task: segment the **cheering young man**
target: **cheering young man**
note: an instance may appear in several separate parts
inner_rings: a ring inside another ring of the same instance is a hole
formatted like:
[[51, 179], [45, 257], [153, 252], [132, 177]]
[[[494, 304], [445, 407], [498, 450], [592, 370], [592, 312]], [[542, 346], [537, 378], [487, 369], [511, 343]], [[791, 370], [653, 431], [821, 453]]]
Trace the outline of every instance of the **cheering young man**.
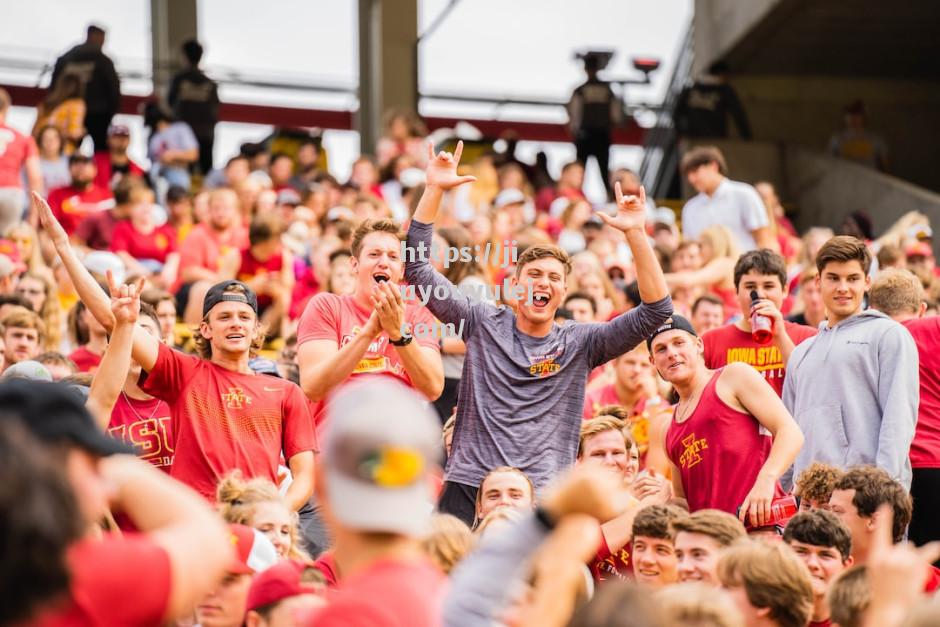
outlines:
[[[247, 478], [260, 476], [278, 484], [278, 466], [282, 451], [293, 476], [285, 497], [295, 510], [305, 505], [312, 494], [314, 455], [316, 437], [306, 400], [298, 386], [280, 378], [257, 375], [248, 367], [249, 358], [265, 336], [258, 321], [256, 296], [247, 286], [235, 280], [218, 283], [207, 292], [203, 306], [203, 319], [195, 341], [200, 357], [183, 354], [170, 348], [138, 324], [134, 327], [132, 356], [146, 374], [141, 375], [141, 390], [169, 403], [175, 452], [171, 475], [213, 501], [219, 478], [238, 468]], [[111, 332], [115, 325], [110, 299], [80, 262], [48, 205], [38, 194], [33, 194], [34, 206], [80, 296], [94, 317]]]
[[[679, 400], [665, 436], [665, 449], [672, 465], [672, 476], [676, 494], [686, 497], [691, 512], [711, 508], [738, 515], [742, 522], [747, 515], [751, 528], [764, 527], [771, 519], [771, 505], [774, 498], [784, 495], [777, 481], [794, 460], [803, 442], [802, 434], [780, 399], [760, 373], [743, 363], [732, 363], [719, 370], [708, 370], [703, 359], [703, 346], [688, 320], [679, 316], [674, 317], [654, 330], [648, 339], [652, 362], [661, 376], [675, 387]], [[769, 431], [772, 440], [764, 436]]]
[[[623, 232], [635, 258], [638, 285], [644, 304], [606, 323], [577, 323], [560, 326], [554, 322], [556, 311], [564, 301], [570, 262], [566, 253], [556, 246], [532, 246], [519, 256], [514, 275], [509, 281], [516, 296], [516, 311], [460, 295], [453, 284], [432, 268], [426, 254], [408, 254], [404, 273], [409, 284], [432, 293], [427, 307], [440, 321], [462, 329], [467, 351], [461, 383], [452, 452], [447, 464], [445, 485], [439, 508], [472, 523], [477, 488], [488, 469], [504, 465], [522, 469], [540, 489], [559, 471], [575, 462], [588, 372], [632, 348], [673, 312], [664, 277], [645, 233], [645, 195], [624, 197], [617, 185], [618, 212], [616, 216], [600, 214], [605, 223]], [[426, 188], [410, 224], [406, 251], [431, 250], [433, 225], [444, 192], [475, 179], [456, 174], [463, 143], [458, 143], [455, 154], [443, 152], [435, 156], [430, 146]]]

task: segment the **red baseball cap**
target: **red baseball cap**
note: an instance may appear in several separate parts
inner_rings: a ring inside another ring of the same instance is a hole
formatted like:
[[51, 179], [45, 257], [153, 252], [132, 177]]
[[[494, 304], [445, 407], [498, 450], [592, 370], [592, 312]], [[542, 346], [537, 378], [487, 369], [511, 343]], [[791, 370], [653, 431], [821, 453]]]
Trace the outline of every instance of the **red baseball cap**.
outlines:
[[295, 560], [284, 560], [257, 575], [253, 580], [247, 596], [246, 611], [253, 610], [276, 603], [288, 598], [305, 594], [319, 594], [325, 585], [302, 581], [302, 575], [307, 567], [305, 563]]
[[250, 527], [238, 524], [229, 524], [230, 540], [236, 551], [236, 557], [229, 569], [229, 573], [242, 574], [251, 574], [260, 573], [275, 565], [278, 560], [277, 552], [270, 540], [262, 533]]

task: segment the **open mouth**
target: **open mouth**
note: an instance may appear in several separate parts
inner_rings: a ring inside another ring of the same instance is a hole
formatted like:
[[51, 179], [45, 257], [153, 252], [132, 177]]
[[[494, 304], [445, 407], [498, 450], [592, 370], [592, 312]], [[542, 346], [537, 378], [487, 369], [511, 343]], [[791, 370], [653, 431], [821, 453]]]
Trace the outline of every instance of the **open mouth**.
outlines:
[[372, 275], [374, 280], [377, 283], [389, 282], [390, 278], [388, 274], [382, 273], [376, 273]]
[[226, 335], [226, 339], [231, 340], [240, 340], [245, 338], [246, 337], [244, 334], [232, 333], [234, 334], [230, 334]]
[[636, 573], [646, 577], [657, 577], [660, 575], [659, 571], [650, 570], [646, 569], [638, 569]]
[[550, 293], [543, 291], [533, 291], [533, 297], [532, 301], [534, 306], [538, 309], [543, 309], [549, 305], [550, 299]]

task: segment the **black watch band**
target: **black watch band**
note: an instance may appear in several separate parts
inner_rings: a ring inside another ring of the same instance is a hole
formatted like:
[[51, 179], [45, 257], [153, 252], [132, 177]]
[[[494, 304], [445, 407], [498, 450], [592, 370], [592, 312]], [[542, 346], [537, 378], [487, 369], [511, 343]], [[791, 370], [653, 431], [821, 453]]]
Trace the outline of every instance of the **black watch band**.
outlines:
[[540, 506], [535, 509], [535, 517], [548, 531], [552, 531], [556, 527], [556, 522], [550, 514], [542, 507]]
[[392, 345], [398, 347], [402, 347], [406, 346], [412, 342], [415, 337], [411, 334], [407, 334], [409, 335], [404, 335], [396, 341], [390, 339], [389, 342]]

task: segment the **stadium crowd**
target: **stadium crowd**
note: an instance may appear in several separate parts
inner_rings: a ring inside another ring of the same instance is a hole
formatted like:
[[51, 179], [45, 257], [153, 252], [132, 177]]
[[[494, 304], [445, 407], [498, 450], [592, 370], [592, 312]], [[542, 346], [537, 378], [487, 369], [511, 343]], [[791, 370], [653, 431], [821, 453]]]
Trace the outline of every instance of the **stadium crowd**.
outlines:
[[771, 183], [736, 181], [716, 147], [697, 147], [684, 154], [679, 170], [696, 193], [679, 212], [655, 205], [630, 169], [609, 172], [612, 202], [592, 205], [583, 192], [584, 163], [565, 164], [558, 180], [509, 153], [487, 152], [462, 165], [463, 143], [434, 147], [414, 113], [392, 111], [375, 155], [358, 157], [346, 182], [329, 174], [317, 137], [302, 138], [291, 155], [250, 142], [218, 168], [211, 162], [218, 90], [199, 68], [202, 47], [191, 41], [183, 47], [188, 67], [174, 79], [168, 103], [146, 108], [151, 165], [136, 164], [127, 154], [130, 129], [112, 122], [120, 83], [101, 47], [105, 32], [92, 26], [86, 42], [62, 55], [31, 135], [5, 124], [11, 97], [0, 89], [0, 522], [3, 532], [0, 625], [164, 625], [213, 627], [314, 625], [859, 626], [931, 625], [940, 613], [940, 543], [940, 284], [927, 217], [911, 212], [882, 234], [873, 233], [869, 216], [856, 210], [836, 232], [822, 225], [797, 233]]

